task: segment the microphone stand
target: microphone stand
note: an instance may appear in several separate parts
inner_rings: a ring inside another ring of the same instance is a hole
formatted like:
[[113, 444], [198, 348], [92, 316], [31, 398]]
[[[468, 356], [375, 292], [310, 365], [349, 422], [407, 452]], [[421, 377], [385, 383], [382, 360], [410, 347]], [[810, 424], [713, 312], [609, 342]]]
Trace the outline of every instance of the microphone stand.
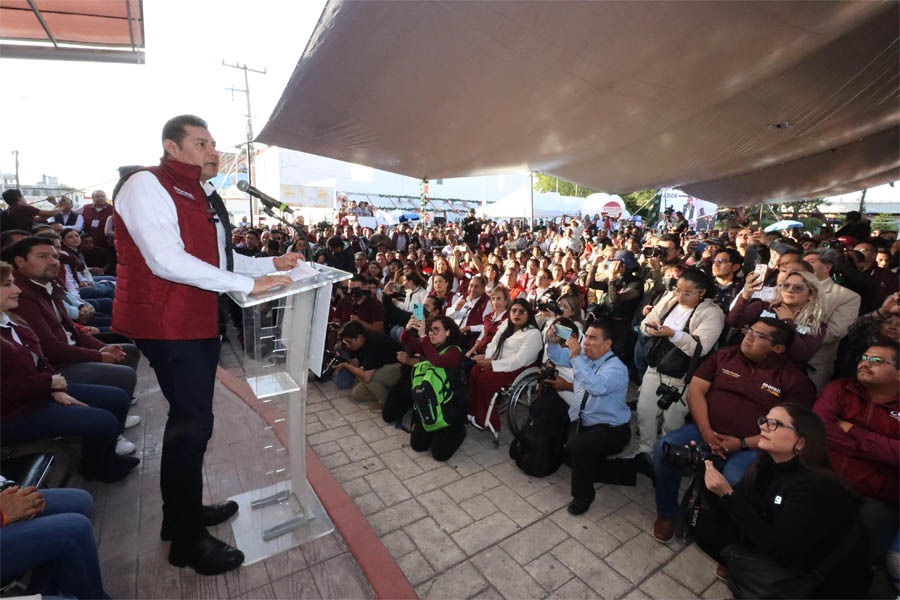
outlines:
[[298, 238], [303, 239], [306, 245], [305, 252], [304, 252], [306, 261], [312, 266], [312, 262], [308, 239], [300, 226], [290, 222], [282, 216], [276, 214], [274, 210], [265, 204], [261, 204], [260, 210], [277, 221], [287, 226], [296, 232]]

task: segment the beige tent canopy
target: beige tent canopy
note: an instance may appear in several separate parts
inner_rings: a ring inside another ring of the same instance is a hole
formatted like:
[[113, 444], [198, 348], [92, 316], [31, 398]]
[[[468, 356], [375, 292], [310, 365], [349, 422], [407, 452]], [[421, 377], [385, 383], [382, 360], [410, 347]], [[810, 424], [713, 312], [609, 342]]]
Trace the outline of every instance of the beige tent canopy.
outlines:
[[0, 57], [9, 58], [144, 63], [143, 5], [141, 0], [0, 0]]
[[719, 1], [684, 2], [419, 0], [414, 2], [330, 0], [277, 106], [258, 139], [265, 143], [322, 155], [416, 177], [430, 179], [524, 170], [543, 171], [594, 189], [615, 193], [672, 185], [698, 197], [726, 205], [826, 196], [900, 178], [900, 113], [898, 31], [900, 2], [892, 1]]

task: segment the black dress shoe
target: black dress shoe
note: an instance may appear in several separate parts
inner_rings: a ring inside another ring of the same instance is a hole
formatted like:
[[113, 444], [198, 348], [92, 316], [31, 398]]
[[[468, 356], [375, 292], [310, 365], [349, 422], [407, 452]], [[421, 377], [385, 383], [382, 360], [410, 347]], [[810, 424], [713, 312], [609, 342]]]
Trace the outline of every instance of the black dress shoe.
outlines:
[[653, 460], [648, 453], [638, 453], [633, 459], [636, 472], [644, 475], [650, 479], [655, 485], [655, 469]]
[[580, 515], [586, 512], [589, 508], [593, 500], [587, 500], [574, 498], [570, 503], [567, 508], [567, 513], [574, 515]]
[[174, 541], [170, 548], [168, 560], [175, 567], [191, 567], [200, 575], [217, 575], [234, 569], [240, 566], [244, 560], [244, 554], [239, 550], [214, 537], [208, 535], [200, 539], [192, 542]]
[[[237, 513], [239, 508], [238, 504], [234, 501], [229, 500], [224, 502], [211, 505], [204, 505], [201, 509], [201, 524], [205, 527], [209, 527], [217, 525], [224, 522]], [[161, 539], [165, 541], [170, 541], [174, 538], [172, 529], [164, 519], [162, 525], [160, 535]]]

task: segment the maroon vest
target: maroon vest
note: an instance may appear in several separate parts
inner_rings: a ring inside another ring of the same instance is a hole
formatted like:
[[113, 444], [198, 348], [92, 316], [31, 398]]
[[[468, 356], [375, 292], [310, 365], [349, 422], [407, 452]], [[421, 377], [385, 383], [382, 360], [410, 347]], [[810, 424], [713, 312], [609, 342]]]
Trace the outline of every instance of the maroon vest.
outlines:
[[[218, 296], [216, 292], [159, 278], [152, 273], [120, 216], [115, 213], [115, 241], [118, 263], [112, 325], [114, 330], [133, 339], [189, 340], [214, 338], [218, 335], [217, 308]], [[166, 159], [157, 167], [143, 169], [154, 174], [171, 197], [176, 209], [181, 236], [186, 252], [211, 265], [219, 266], [218, 247], [215, 224], [211, 219], [207, 197], [200, 183], [200, 167]]]
[[[113, 213], [112, 206], [108, 204], [102, 211], [97, 211], [93, 204], [88, 204], [82, 209], [83, 227], [84, 233], [91, 235], [97, 247], [107, 247], [110, 245], [105, 234], [105, 227], [106, 221]], [[97, 224], [93, 225], [96, 220]]]

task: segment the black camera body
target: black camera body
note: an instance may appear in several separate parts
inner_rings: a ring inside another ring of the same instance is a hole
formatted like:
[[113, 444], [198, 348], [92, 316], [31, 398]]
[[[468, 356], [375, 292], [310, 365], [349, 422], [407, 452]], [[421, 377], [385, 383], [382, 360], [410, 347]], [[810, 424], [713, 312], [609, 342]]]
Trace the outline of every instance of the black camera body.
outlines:
[[350, 289], [350, 296], [355, 299], [357, 299], [369, 295], [370, 291], [359, 287], [355, 287]]
[[540, 383], [540, 389], [544, 390], [552, 387], [547, 380], [558, 378], [558, 371], [552, 364], [548, 364], [541, 367], [538, 375], [538, 379]]
[[662, 410], [667, 410], [673, 404], [680, 401], [681, 395], [681, 391], [676, 387], [660, 383], [656, 391], [659, 398], [656, 405]]
[[539, 311], [549, 311], [556, 315], [562, 315], [562, 310], [559, 306], [556, 301], [552, 299], [549, 299], [544, 301], [540, 301], [536, 304]]
[[689, 469], [699, 473], [705, 471], [705, 460], [713, 460], [714, 456], [708, 445], [675, 445], [668, 442], [663, 442], [662, 446], [663, 460], [672, 465], [684, 469]]
[[642, 250], [643, 256], [647, 258], [655, 257], [660, 258], [666, 256], [666, 251], [664, 248], [656, 247], [647, 247]]
[[320, 377], [320, 381], [325, 381], [331, 378], [335, 372], [335, 368], [337, 365], [348, 361], [348, 359], [331, 351], [325, 351], [324, 356], [325, 360], [327, 361]]

